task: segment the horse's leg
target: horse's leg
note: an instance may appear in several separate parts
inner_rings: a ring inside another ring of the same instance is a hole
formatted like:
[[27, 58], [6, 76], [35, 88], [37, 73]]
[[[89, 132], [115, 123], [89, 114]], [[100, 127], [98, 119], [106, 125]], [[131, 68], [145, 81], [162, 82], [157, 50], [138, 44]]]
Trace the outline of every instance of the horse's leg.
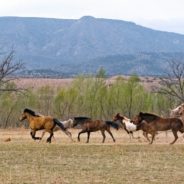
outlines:
[[131, 134], [131, 133], [127, 131], [127, 132], [129, 136], [130, 141], [132, 139]]
[[136, 138], [133, 136], [133, 132], [131, 130], [130, 133], [131, 139], [132, 139]]
[[50, 135], [47, 139], [47, 142], [50, 143], [51, 143], [51, 140], [54, 134], [53, 135], [53, 131], [50, 131]]
[[109, 133], [115, 143], [115, 138], [113, 136], [112, 131], [111, 133], [110, 129], [106, 129], [107, 132]]
[[148, 136], [148, 133], [143, 131], [143, 135], [148, 141], [149, 143], [150, 141], [150, 140]]
[[64, 132], [71, 140], [72, 141], [74, 142], [74, 139], [73, 141], [72, 136], [71, 132], [70, 132], [66, 129]]
[[31, 130], [30, 134], [31, 134], [32, 139], [36, 140], [40, 139], [38, 140], [42, 139], [39, 137], [35, 137], [36, 133], [36, 130]]
[[148, 144], [152, 144], [155, 137], [155, 132], [152, 133], [152, 138], [150, 143]]
[[40, 142], [45, 134], [45, 129], [42, 133], [41, 137], [40, 138]]
[[139, 139], [141, 137], [134, 137], [133, 131], [130, 131], [130, 132], [132, 139]]
[[175, 138], [174, 141], [169, 144], [174, 144], [178, 138], [177, 131], [176, 130], [172, 130], [173, 134]]
[[106, 142], [105, 141], [106, 136], [105, 135], [105, 131], [103, 130], [101, 130], [101, 133], [103, 137], [102, 143]]
[[78, 133], [78, 140], [80, 143], [80, 134], [88, 132], [85, 130], [87, 129], [84, 129]]
[[130, 133], [126, 128], [124, 125], [124, 130], [126, 131], [130, 138], [131, 139]]
[[86, 143], [89, 143], [90, 133], [88, 130], [87, 135], [87, 139]]

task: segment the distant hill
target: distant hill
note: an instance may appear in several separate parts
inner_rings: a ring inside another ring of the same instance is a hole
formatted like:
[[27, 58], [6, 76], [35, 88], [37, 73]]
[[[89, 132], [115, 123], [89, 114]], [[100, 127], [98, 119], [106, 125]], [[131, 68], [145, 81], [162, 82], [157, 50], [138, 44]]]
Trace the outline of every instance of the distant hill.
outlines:
[[44, 75], [71, 76], [81, 73], [94, 73], [99, 67], [103, 66], [109, 75], [137, 73], [143, 75], [162, 75], [167, 68], [167, 61], [174, 60], [184, 61], [184, 35], [173, 33], [158, 31], [143, 27], [131, 22], [115, 20], [96, 18], [89, 16], [85, 16], [77, 20], [61, 19], [37, 18], [3, 17], [0, 17], [0, 54], [2, 55], [7, 52], [13, 47], [16, 51], [16, 56], [26, 64], [27, 71], [23, 71], [22, 75], [42, 75], [42, 71]]

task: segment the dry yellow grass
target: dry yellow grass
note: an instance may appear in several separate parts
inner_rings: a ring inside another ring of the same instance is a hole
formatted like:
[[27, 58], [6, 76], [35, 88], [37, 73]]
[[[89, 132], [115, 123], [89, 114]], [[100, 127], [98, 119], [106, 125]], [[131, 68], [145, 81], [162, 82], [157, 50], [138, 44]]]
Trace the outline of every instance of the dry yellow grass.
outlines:
[[[51, 144], [44, 143], [48, 134], [45, 135], [44, 140], [38, 143], [32, 140], [29, 134], [29, 130], [22, 129], [12, 130], [0, 130], [0, 183], [26, 184], [31, 183], [42, 184], [84, 184], [82, 183], [99, 184], [114, 183], [120, 184], [125, 183], [132, 184], [153, 183], [170, 184], [177, 183], [175, 184], [183, 183], [184, 179], [183, 171], [184, 169], [184, 161], [183, 157], [184, 149], [184, 140], [181, 135], [176, 145], [171, 146], [167, 143], [172, 140], [173, 136], [169, 132], [166, 138], [165, 133], [159, 134], [154, 144], [149, 146], [142, 136], [142, 132], [139, 132], [135, 135], [142, 137], [139, 139], [129, 140], [129, 136], [123, 131], [112, 131], [117, 141], [114, 144], [108, 135], [105, 145], [101, 143], [102, 138], [100, 132], [91, 134], [90, 144], [85, 144], [86, 135], [82, 135], [82, 143], [72, 142], [60, 131], [55, 133], [55, 141]], [[72, 130], [74, 139], [76, 140], [78, 130]], [[4, 142], [5, 138], [11, 137], [11, 142]], [[39, 131], [38, 135], [42, 133]]]

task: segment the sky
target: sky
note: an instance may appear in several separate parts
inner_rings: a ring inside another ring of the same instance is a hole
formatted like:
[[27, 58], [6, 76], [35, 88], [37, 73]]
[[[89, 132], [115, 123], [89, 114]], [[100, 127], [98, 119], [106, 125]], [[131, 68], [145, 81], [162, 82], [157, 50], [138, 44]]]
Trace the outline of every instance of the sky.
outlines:
[[135, 22], [137, 24], [159, 30], [175, 32], [179, 33], [184, 34], [184, 0], [0, 0], [0, 16], [10, 16], [33, 17], [42, 17], [72, 19], [78, 19], [86, 15], [95, 16], [93, 17], [100, 18], [116, 19]]

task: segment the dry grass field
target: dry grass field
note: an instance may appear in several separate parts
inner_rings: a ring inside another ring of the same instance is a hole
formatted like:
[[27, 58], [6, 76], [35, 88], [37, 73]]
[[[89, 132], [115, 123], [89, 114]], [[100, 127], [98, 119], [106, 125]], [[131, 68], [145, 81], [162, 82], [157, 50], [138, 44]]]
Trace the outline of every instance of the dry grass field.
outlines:
[[[86, 138], [85, 134], [81, 136], [81, 143], [75, 142], [71, 142], [62, 132], [58, 131], [55, 134], [55, 140], [50, 144], [45, 143], [48, 134], [45, 135], [44, 139], [40, 142], [36, 142], [32, 140], [29, 134], [29, 130], [22, 128], [14, 130], [10, 129], [0, 130], [0, 183], [7, 184], [83, 184], [87, 183], [94, 184], [112, 184], [110, 183], [119, 184], [135, 184], [156, 183], [179, 184], [184, 182], [184, 139], [180, 133], [179, 138], [175, 145], [169, 145], [169, 143], [173, 138], [172, 134], [159, 133], [153, 145], [149, 145], [142, 136], [142, 132], [137, 132], [135, 136], [139, 136], [141, 138], [130, 140], [128, 135], [123, 130], [115, 131], [114, 129], [113, 133], [116, 139], [116, 143], [112, 142], [111, 138], [107, 135], [106, 143], [102, 144], [101, 142], [102, 138], [100, 132], [92, 133], [89, 145], [85, 143]], [[71, 130], [75, 141], [79, 130]], [[8, 137], [10, 141], [4, 142]], [[42, 134], [38, 131], [38, 135]]]
[[[42, 87], [47, 85], [48, 86], [57, 88], [58, 87], [67, 87], [71, 86], [72, 82], [73, 82], [74, 78], [64, 78], [60, 79], [44, 78], [20, 78], [15, 80], [16, 85], [21, 88], [28, 88], [37, 89], [38, 87]], [[151, 90], [155, 88], [155, 87], [159, 87], [160, 80], [159, 78], [151, 77], [139, 77], [140, 79], [141, 84], [146, 88], [144, 89]], [[115, 82], [116, 80], [119, 76], [114, 76], [106, 79], [106, 84], [109, 85]], [[122, 77], [127, 80], [128, 80], [129, 76], [120, 76]]]

